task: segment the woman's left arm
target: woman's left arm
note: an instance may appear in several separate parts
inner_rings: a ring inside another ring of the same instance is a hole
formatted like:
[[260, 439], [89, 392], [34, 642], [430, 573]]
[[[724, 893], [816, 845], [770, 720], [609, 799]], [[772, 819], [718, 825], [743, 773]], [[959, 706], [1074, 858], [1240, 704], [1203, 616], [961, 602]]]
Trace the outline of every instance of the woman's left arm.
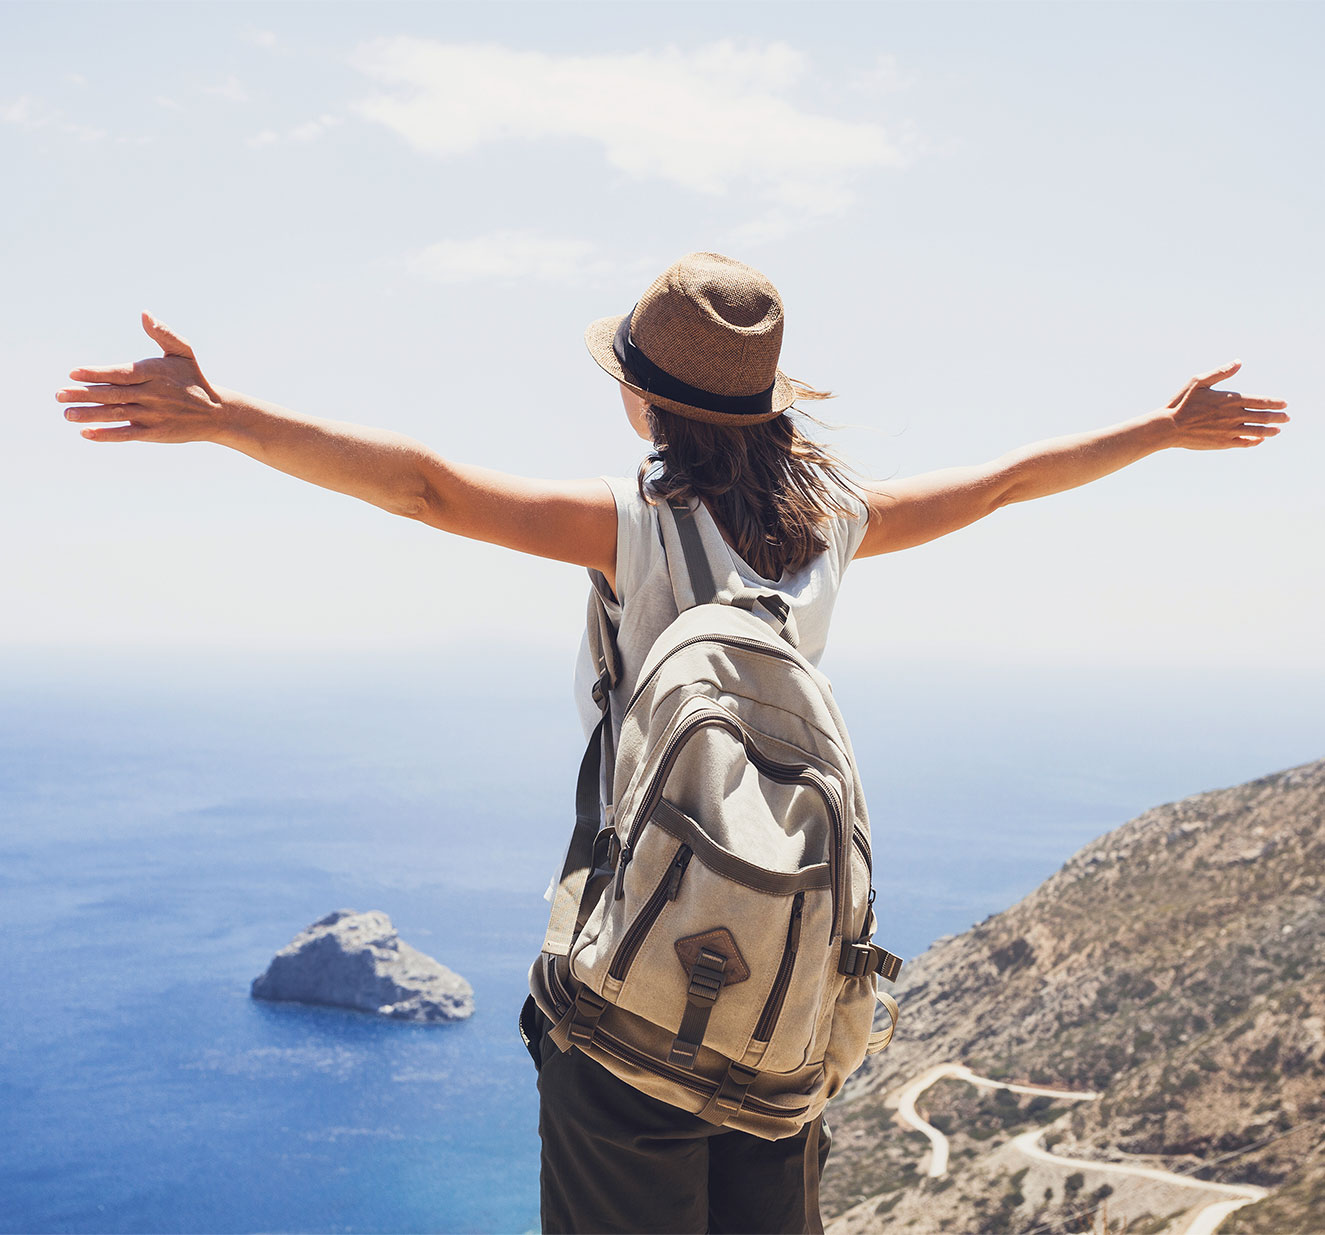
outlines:
[[1203, 450], [1251, 447], [1280, 432], [1278, 425], [1288, 421], [1284, 401], [1211, 389], [1239, 371], [1240, 361], [1192, 379], [1164, 408], [1100, 430], [1045, 440], [1009, 453], [983, 465], [945, 469], [894, 482], [875, 482], [865, 488], [870, 520], [856, 557], [892, 552], [928, 542], [979, 520], [1002, 506], [1076, 488], [1107, 475], [1160, 450], [1172, 447]]

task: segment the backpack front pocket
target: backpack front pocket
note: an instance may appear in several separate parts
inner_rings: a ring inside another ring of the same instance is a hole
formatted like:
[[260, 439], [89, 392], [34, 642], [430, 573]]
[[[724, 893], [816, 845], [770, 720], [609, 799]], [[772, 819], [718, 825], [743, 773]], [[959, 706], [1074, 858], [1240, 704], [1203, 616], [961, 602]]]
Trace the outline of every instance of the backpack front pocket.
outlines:
[[694, 1068], [701, 1046], [764, 1071], [792, 1073], [821, 1056], [835, 963], [833, 941], [843, 936], [842, 916], [849, 901], [849, 840], [839, 788], [825, 773], [807, 763], [786, 760], [792, 749], [744, 726], [727, 710], [707, 700], [678, 716], [618, 818], [621, 847], [615, 874], [571, 953], [572, 973], [603, 999], [672, 1034], [669, 1064]]
[[612, 884], [606, 887], [571, 951], [570, 966], [574, 978], [615, 1003], [615, 995], [655, 925], [679, 896], [692, 855], [690, 847], [653, 828], [637, 849], [637, 860], [630, 864], [629, 878], [622, 883], [622, 896], [614, 895]]
[[693, 852], [688, 845], [682, 843], [655, 888], [623, 934], [613, 953], [608, 975], [610, 979], [620, 982], [624, 981], [639, 950], [656, 921], [669, 901], [676, 900], [680, 892], [680, 887]]
[[[649, 825], [637, 831], [634, 856], [625, 873], [620, 900], [608, 891], [599, 906], [603, 916], [590, 940], [590, 923], [571, 961], [574, 975], [612, 1003], [670, 1031], [676, 1039], [668, 1062], [681, 1067], [692, 1066], [700, 1044], [738, 1061], [753, 1047], [764, 1054], [762, 1067], [791, 1072], [811, 1057], [824, 966], [808, 960], [826, 953], [832, 924], [831, 873], [826, 862], [793, 873], [771, 871], [752, 865], [714, 843], [695, 822], [663, 800]], [[776, 1047], [763, 1045], [776, 1035]]]

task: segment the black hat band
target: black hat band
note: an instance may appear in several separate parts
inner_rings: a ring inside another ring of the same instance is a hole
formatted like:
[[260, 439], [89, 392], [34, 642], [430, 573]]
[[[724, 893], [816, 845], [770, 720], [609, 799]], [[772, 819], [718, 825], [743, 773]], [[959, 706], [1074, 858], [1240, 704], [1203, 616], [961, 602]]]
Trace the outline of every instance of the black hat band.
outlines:
[[763, 391], [751, 395], [735, 396], [722, 395], [693, 386], [668, 373], [653, 362], [634, 344], [630, 336], [630, 323], [634, 309], [621, 320], [613, 341], [613, 352], [623, 368], [638, 379], [635, 384], [649, 394], [713, 412], [740, 415], [768, 414], [772, 409], [772, 396], [776, 381]]

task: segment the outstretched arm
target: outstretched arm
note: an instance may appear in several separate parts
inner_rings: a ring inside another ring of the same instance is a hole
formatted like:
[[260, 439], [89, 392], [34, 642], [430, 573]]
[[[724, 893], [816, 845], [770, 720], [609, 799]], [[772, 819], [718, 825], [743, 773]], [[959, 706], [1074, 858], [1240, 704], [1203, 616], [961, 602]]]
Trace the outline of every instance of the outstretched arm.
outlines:
[[1107, 475], [1160, 450], [1173, 447], [1201, 450], [1252, 447], [1279, 432], [1278, 424], [1288, 421], [1283, 401], [1211, 389], [1237, 372], [1241, 362], [1237, 362], [1191, 380], [1164, 408], [1100, 430], [1045, 440], [1009, 453], [983, 465], [945, 469], [894, 482], [875, 482], [867, 487], [868, 527], [856, 557], [870, 556], [913, 547], [969, 525], [1002, 506], [1076, 488]]
[[129, 422], [82, 429], [83, 437], [100, 442], [142, 441], [164, 443], [209, 441], [230, 447], [282, 472], [441, 529], [529, 553], [599, 569], [613, 581], [616, 549], [616, 511], [609, 488], [595, 479], [563, 482], [535, 480], [449, 461], [414, 439], [395, 432], [308, 416], [209, 383], [187, 342], [145, 313], [143, 327], [164, 355], [130, 364], [72, 370], [70, 378], [86, 384], [59, 390], [56, 398], [67, 405], [66, 418], [79, 423]]

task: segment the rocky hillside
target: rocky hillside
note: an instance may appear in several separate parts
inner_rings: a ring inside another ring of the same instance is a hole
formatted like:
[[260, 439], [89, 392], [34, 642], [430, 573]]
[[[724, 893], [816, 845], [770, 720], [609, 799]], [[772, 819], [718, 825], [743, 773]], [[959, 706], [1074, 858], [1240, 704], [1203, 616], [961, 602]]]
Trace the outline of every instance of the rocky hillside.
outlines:
[[[1177, 1215], [1207, 1194], [1033, 1163], [1009, 1143], [1016, 1134], [1051, 1123], [1043, 1142], [1056, 1154], [1112, 1162], [1137, 1162], [1201, 1179], [1262, 1185], [1271, 1195], [1226, 1217], [1219, 1235], [1325, 1232], [1325, 765], [1322, 761], [1155, 808], [1088, 845], [1023, 901], [957, 937], [945, 938], [905, 966], [896, 991], [903, 1013], [895, 1044], [864, 1067], [828, 1114], [836, 1142], [824, 1186], [824, 1213], [850, 1231], [1042, 1232], [1097, 1228], [1177, 1235], [1186, 1222]], [[951, 1137], [951, 1169], [943, 1178], [924, 1179], [930, 1143], [898, 1119], [900, 1089], [930, 1066], [963, 1063], [980, 1075], [1102, 1094], [1098, 1101], [1064, 1102], [943, 1079], [922, 1094], [919, 1114]]]

